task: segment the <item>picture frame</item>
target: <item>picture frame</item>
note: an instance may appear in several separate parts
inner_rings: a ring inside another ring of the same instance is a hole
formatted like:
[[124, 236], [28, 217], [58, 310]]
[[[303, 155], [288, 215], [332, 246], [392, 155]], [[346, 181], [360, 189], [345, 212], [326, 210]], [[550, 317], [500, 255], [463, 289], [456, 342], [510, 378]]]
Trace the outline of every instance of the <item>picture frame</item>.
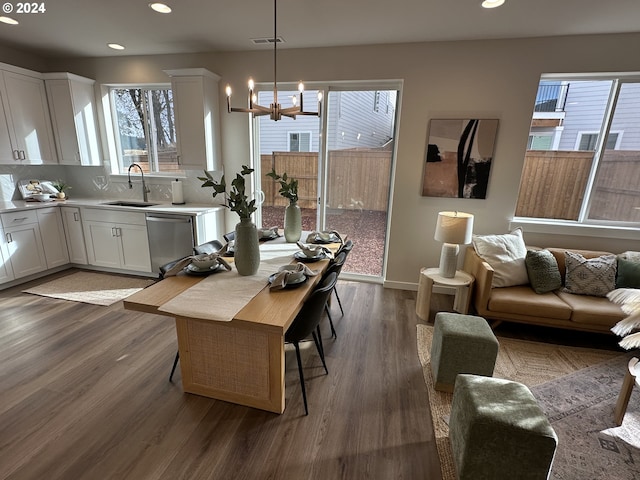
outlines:
[[498, 127], [499, 119], [488, 119], [469, 118], [465, 119], [430, 119], [425, 156], [422, 189], [422, 196], [480, 199], [486, 198]]

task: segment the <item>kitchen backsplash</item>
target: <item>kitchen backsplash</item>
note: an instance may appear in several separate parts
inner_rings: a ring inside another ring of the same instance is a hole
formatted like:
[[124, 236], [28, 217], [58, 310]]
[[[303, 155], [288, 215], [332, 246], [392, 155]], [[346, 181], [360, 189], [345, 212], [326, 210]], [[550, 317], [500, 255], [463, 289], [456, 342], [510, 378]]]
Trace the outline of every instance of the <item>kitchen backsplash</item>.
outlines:
[[[30, 179], [47, 180], [63, 180], [72, 187], [68, 192], [69, 197], [142, 200], [140, 173], [132, 173], [133, 188], [129, 189], [126, 176], [111, 177], [107, 175], [104, 167], [84, 167], [52, 165], [0, 165], [0, 201], [20, 200], [21, 196], [16, 186], [20, 180]], [[187, 171], [186, 179], [182, 177], [184, 197], [185, 201], [190, 203], [213, 204], [219, 204], [218, 199], [212, 199], [212, 190], [208, 188], [201, 188], [201, 181], [196, 178], [203, 175], [201, 171]], [[149, 201], [170, 202], [172, 198], [171, 187], [171, 178], [156, 179], [152, 177], [145, 176], [145, 182], [151, 191], [148, 196]], [[101, 178], [107, 182], [100, 182]]]

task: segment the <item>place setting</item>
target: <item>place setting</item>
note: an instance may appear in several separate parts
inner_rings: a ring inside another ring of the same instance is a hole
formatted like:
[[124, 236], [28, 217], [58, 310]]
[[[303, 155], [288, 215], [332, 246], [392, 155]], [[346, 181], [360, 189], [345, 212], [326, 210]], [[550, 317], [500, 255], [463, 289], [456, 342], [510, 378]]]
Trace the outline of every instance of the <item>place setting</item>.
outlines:
[[279, 268], [277, 272], [269, 276], [269, 280], [270, 290], [277, 290], [295, 288], [303, 285], [309, 277], [317, 276], [318, 272], [309, 268], [304, 263], [295, 263], [284, 265]]
[[309, 233], [306, 239], [306, 243], [317, 244], [344, 243], [343, 239], [339, 232], [333, 230], [328, 231], [313, 231]]
[[223, 271], [231, 271], [233, 267], [217, 252], [212, 253], [200, 254], [186, 257], [178, 261], [169, 269], [164, 273], [164, 277], [173, 276], [183, 272], [188, 275], [204, 276]]
[[297, 260], [301, 262], [310, 263], [319, 261], [328, 258], [333, 258], [333, 254], [330, 249], [324, 246], [320, 245], [306, 245], [299, 241], [295, 244], [301, 249], [295, 252], [293, 256]]

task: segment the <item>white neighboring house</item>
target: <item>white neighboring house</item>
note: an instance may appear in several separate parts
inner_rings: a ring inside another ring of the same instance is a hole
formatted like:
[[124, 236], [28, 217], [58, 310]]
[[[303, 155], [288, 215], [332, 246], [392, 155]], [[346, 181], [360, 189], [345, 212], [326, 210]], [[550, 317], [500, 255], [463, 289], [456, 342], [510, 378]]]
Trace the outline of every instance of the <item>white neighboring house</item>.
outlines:
[[[611, 89], [612, 81], [540, 81], [527, 148], [531, 150], [557, 150], [576, 151], [595, 150], [599, 132], [601, 128]], [[620, 95], [607, 140], [606, 149], [625, 150], [640, 150], [640, 125], [638, 113], [638, 105], [640, 101], [640, 84], [627, 83]]]
[[[322, 107], [329, 114], [328, 123], [327, 142], [330, 150], [357, 148], [373, 148], [382, 146], [392, 140], [396, 109], [397, 92], [393, 90], [370, 91], [332, 91], [323, 102]], [[270, 120], [268, 116], [259, 117], [260, 154], [270, 154], [275, 151], [285, 151], [289, 152], [302, 151], [317, 152], [319, 148], [319, 118], [315, 116], [300, 116], [295, 119], [284, 117], [276, 122]], [[304, 110], [317, 112], [317, 91], [304, 91]], [[297, 91], [278, 91], [278, 100], [283, 108], [292, 106], [291, 98]], [[268, 106], [273, 100], [273, 92], [261, 90], [258, 94], [258, 104]]]

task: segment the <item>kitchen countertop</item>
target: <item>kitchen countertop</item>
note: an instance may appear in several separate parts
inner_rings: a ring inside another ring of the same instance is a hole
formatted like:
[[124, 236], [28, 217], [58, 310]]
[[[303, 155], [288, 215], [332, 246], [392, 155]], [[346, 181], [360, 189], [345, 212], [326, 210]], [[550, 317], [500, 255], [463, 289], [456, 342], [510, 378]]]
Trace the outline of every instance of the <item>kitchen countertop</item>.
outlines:
[[150, 202], [158, 204], [146, 207], [136, 207], [113, 205], [105, 205], [106, 202], [130, 199], [106, 199], [84, 198], [74, 198], [67, 200], [56, 200], [48, 202], [37, 202], [20, 200], [6, 201], [0, 201], [0, 213], [5, 213], [11, 211], [53, 207], [62, 205], [80, 207], [90, 207], [111, 210], [140, 212], [145, 213], [168, 213], [197, 216], [226, 208], [219, 205], [211, 205], [192, 203], [187, 203], [183, 205], [174, 205], [169, 202], [157, 202], [151, 199]]

